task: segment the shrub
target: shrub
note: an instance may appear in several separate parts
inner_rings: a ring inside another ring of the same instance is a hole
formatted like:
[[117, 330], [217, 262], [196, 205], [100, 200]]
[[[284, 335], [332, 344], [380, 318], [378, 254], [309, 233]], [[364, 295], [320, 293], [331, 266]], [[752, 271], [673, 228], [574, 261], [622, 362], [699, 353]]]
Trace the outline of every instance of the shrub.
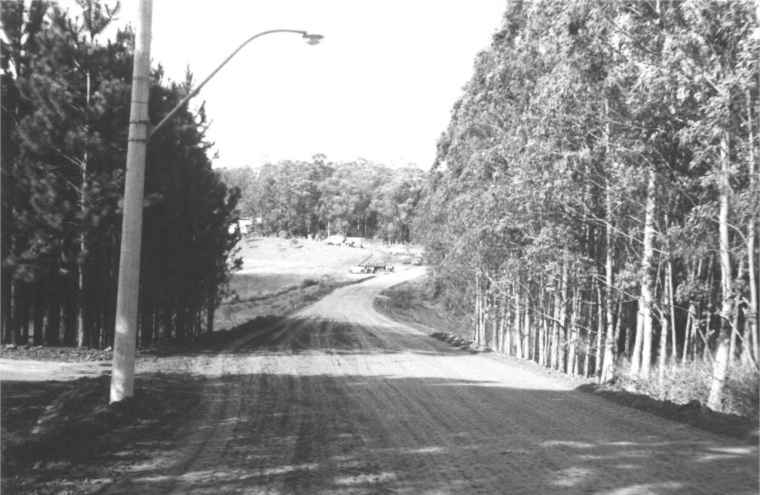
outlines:
[[[659, 382], [658, 369], [655, 365], [652, 369], [649, 379], [633, 378], [630, 373], [630, 362], [624, 359], [616, 363], [615, 387], [631, 392], [643, 394], [659, 400], [668, 400], [682, 405], [695, 400], [706, 406], [710, 391], [712, 376], [712, 363], [708, 361], [694, 361], [683, 364], [678, 363], [666, 365], [663, 383]], [[736, 362], [730, 369], [723, 393], [723, 406], [720, 412], [748, 417], [757, 417], [760, 412], [760, 400], [759, 396], [760, 376], [753, 366]]]

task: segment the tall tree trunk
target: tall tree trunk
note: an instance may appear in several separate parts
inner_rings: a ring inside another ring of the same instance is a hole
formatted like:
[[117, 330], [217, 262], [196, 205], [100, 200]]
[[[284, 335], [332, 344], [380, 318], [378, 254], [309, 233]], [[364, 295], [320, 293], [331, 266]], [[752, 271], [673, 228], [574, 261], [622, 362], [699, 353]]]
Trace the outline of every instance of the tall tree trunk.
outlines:
[[668, 300], [670, 320], [670, 328], [672, 329], [671, 354], [671, 360], [674, 365], [677, 361], [677, 343], [676, 332], [675, 309], [675, 302], [674, 304], [675, 297], [673, 283], [673, 272], [672, 261], [669, 256], [666, 268], [667, 284]]
[[603, 343], [603, 337], [605, 329], [604, 308], [604, 297], [602, 289], [599, 283], [595, 280], [597, 296], [597, 332], [595, 362], [594, 373], [597, 381], [601, 381], [601, 377], [602, 371], [604, 350]]
[[[545, 366], [546, 362], [546, 346], [547, 342], [546, 338], [547, 334], [545, 327], [546, 322], [546, 318], [541, 317], [537, 317], [537, 323], [539, 335], [538, 340], [538, 362], [541, 366]], [[539, 285], [539, 300], [543, 306], [544, 305], [545, 299], [545, 285], [542, 280]], [[546, 309], [543, 307], [542, 312]]]
[[77, 323], [79, 311], [79, 306], [77, 290], [78, 286], [78, 279], [65, 277], [61, 280], [64, 287], [64, 295], [63, 299], [64, 305], [64, 322], [64, 338], [63, 342], [64, 346], [72, 347], [77, 345]]
[[559, 370], [559, 361], [561, 340], [560, 337], [561, 327], [560, 325], [561, 317], [560, 313], [562, 305], [561, 294], [562, 287], [560, 278], [554, 285], [554, 300], [552, 328], [552, 343], [550, 368]]
[[689, 355], [694, 356], [693, 350], [695, 334], [694, 327], [696, 320], [696, 307], [694, 302], [692, 300], [689, 307], [685, 331], [683, 351], [681, 361], [682, 365], [686, 363]]
[[[604, 354], [601, 363], [597, 363], [597, 367], [601, 366], [600, 383], [610, 382], [614, 376], [614, 371], [616, 348], [615, 334], [613, 322], [613, 266], [614, 250], [612, 234], [612, 213], [614, 208], [609, 174], [606, 174], [605, 183], [605, 213], [606, 217], [605, 234], [605, 290], [606, 294], [605, 303], [606, 332], [605, 339]], [[605, 120], [605, 157], [610, 164], [610, 136], [609, 105], [608, 98], [604, 98]]]
[[3, 323], [4, 327], [3, 338], [3, 342], [7, 344], [15, 344], [16, 326], [15, 312], [18, 311], [18, 307], [15, 305], [17, 296], [16, 297], [17, 283], [11, 278], [9, 278], [8, 288], [3, 293], [8, 301], [7, 303], [8, 309], [3, 308]]
[[[758, 285], [757, 272], [758, 268], [757, 257], [757, 237], [756, 233], [758, 218], [754, 215], [758, 211], [757, 207], [752, 209], [748, 223], [747, 247], [748, 257], [748, 267], [750, 286], [750, 298], [747, 319], [747, 330], [745, 334], [750, 338], [745, 338], [745, 346], [756, 364], [760, 362], [758, 352], [758, 317], [760, 310], [758, 299]], [[750, 196], [756, 203], [760, 194], [758, 190], [757, 169], [755, 153], [755, 141], [752, 111], [752, 105], [748, 103], [749, 141], [749, 158]], [[748, 87], [747, 92], [748, 102], [751, 102], [751, 93]], [[760, 25], [760, 3], [758, 3], [758, 22]], [[757, 30], [760, 34], [760, 26]]]
[[569, 372], [567, 365], [566, 351], [569, 329], [567, 309], [567, 305], [569, 294], [569, 270], [567, 264], [563, 264], [561, 286], [562, 284], [562, 289], [560, 309], [560, 320], [562, 328], [560, 336], [560, 348], [559, 369], [565, 373]]
[[61, 308], [60, 285], [60, 277], [58, 273], [59, 269], [57, 260], [53, 259], [54, 255], [47, 259], [48, 269], [48, 275], [47, 279], [48, 295], [46, 303], [47, 307], [47, 312], [46, 325], [44, 335], [44, 341], [46, 345], [54, 346], [58, 346], [60, 342]]
[[516, 291], [515, 298], [515, 307], [514, 328], [516, 356], [519, 359], [523, 359], [523, 355], [522, 336], [521, 328], [522, 320], [521, 297], [522, 291]]
[[504, 328], [503, 332], [504, 336], [504, 343], [503, 348], [506, 355], [512, 355], [512, 316], [513, 310], [507, 295], [505, 296], [504, 303], [505, 307]]
[[482, 322], [482, 302], [480, 278], [480, 269], [476, 267], [475, 274], [475, 322], [472, 339], [475, 343], [479, 345], [480, 329]]
[[40, 273], [39, 276], [43, 279], [35, 281], [33, 289], [34, 293], [34, 303], [33, 344], [36, 346], [43, 345], [43, 330], [45, 310], [46, 310], [44, 292], [46, 285], [43, 277], [47, 277], [47, 273]]
[[634, 377], [639, 377], [641, 366], [641, 355], [643, 347], [643, 333], [644, 320], [641, 311], [642, 303], [641, 298], [639, 298], [635, 332], [633, 346], [630, 359], [631, 361], [631, 375]]
[[730, 139], [727, 130], [721, 134], [721, 173], [719, 222], [720, 256], [722, 295], [722, 301], [720, 317], [720, 328], [713, 367], [712, 381], [707, 406], [716, 411], [721, 410], [723, 390], [728, 371], [730, 338], [732, 329], [731, 320], [734, 307], [734, 301], [732, 291], [732, 265], [730, 249], [730, 223], [731, 190], [729, 181]]
[[2, 267], [2, 283], [0, 288], [0, 292], [2, 299], [2, 309], [0, 312], [0, 317], [2, 321], [2, 343], [11, 343], [13, 332], [12, 316], [13, 284], [13, 273], [10, 268]]
[[494, 352], [499, 352], [499, 323], [501, 319], [501, 312], [498, 300], [496, 295], [493, 295], [492, 307], [493, 307], [492, 329], [491, 342], [491, 347]]
[[[654, 293], [654, 278], [651, 273], [654, 256], [654, 234], [656, 202], [656, 186], [654, 169], [650, 169], [648, 182], [644, 230], [644, 243], [641, 267], [642, 272], [641, 291], [641, 296], [639, 304], [639, 316], [641, 323], [637, 325], [637, 329], [641, 331], [641, 336], [637, 330], [636, 341], [634, 349], [634, 357], [632, 363], [632, 372], [634, 376], [640, 376], [645, 379], [649, 377], [651, 366], [652, 342], [652, 308]], [[641, 352], [637, 356], [637, 350]]]
[[31, 291], [32, 287], [28, 283], [24, 283], [22, 293], [22, 305], [20, 331], [21, 338], [20, 340], [23, 345], [29, 345], [29, 328], [31, 308], [32, 304], [31, 297]]
[[[618, 326], [622, 327], [625, 333], [624, 344], [624, 355], [627, 359], [632, 360], [631, 339], [632, 333], [631, 328], [627, 326], [623, 327], [622, 324], [623, 317], [622, 312], [618, 319]], [[625, 305], [623, 305], [623, 309], [626, 309]]]
[[[739, 328], [740, 306], [736, 306], [734, 312], [731, 327], [732, 328], [731, 332], [729, 348], [729, 367], [733, 365], [735, 360], [737, 341], [741, 337], [739, 334]], [[741, 260], [738, 263], [738, 270], [737, 279], [739, 280], [743, 279], [744, 274], [743, 270], [744, 264]]]
[[212, 333], [214, 330], [214, 324], [216, 304], [215, 293], [216, 295], [216, 287], [210, 287], [211, 291], [208, 296], [207, 303], [207, 307], [206, 311], [207, 319], [206, 329], [207, 333]]
[[88, 164], [89, 156], [88, 151], [90, 127], [89, 124], [89, 112], [91, 92], [91, 75], [89, 69], [85, 71], [86, 79], [85, 134], [85, 144], [84, 155], [81, 164], [81, 174], [80, 207], [82, 218], [80, 228], [80, 254], [78, 260], [78, 289], [77, 293], [79, 297], [78, 305], [77, 324], [77, 347], [84, 347], [88, 339], [86, 319], [87, 306], [86, 279], [87, 255], [87, 227], [88, 205]]
[[576, 280], [576, 285], [573, 291], [572, 300], [572, 311], [570, 325], [570, 331], [568, 347], [568, 373], [573, 376], [577, 375], [578, 369], [577, 365], [576, 352], [578, 333], [578, 328], [577, 328], [579, 316], [578, 314], [580, 306], [579, 301], [580, 296], [579, 292], [577, 278]]
[[618, 344], [619, 340], [620, 332], [622, 326], [624, 303], [624, 292], [621, 290], [617, 307], [617, 313], [618, 317], [615, 323], [613, 334], [613, 362], [611, 366], [611, 375], [608, 380], [612, 380], [614, 378], [615, 366], [614, 360], [617, 358], [618, 352]]
[[534, 358], [533, 353], [533, 341], [532, 337], [533, 333], [531, 328], [530, 301], [530, 295], [526, 289], [526, 293], [524, 305], [524, 322], [522, 334], [523, 342], [523, 359], [530, 360]]
[[[606, 296], [605, 303], [606, 325], [606, 336], [603, 361], [600, 382], [605, 383], [611, 381], [614, 376], [614, 372], [616, 344], [613, 319], [613, 260], [614, 252], [612, 242], [611, 226], [608, 224], [606, 230], [606, 245], [605, 276]], [[612, 207], [611, 202], [608, 195], [607, 205], [608, 211]]]
[[13, 298], [12, 303], [13, 307], [12, 330], [10, 343], [18, 345], [22, 343], [22, 331], [24, 316], [24, 312], [23, 308], [25, 304], [24, 296], [23, 283], [19, 280], [14, 280], [12, 286], [12, 294]]
[[661, 390], [664, 390], [666, 361], [667, 355], [667, 340], [669, 328], [669, 323], [668, 316], [662, 308], [660, 309], [661, 327], [659, 347], [658, 378]]

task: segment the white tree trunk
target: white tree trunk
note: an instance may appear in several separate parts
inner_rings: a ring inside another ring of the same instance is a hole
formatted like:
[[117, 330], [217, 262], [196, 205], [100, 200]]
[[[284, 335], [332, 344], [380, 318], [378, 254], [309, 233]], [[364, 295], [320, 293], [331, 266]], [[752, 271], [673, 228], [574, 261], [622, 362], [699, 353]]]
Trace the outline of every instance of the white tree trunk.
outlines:
[[640, 321], [637, 326], [637, 332], [632, 365], [632, 373], [643, 378], [649, 378], [651, 367], [652, 335], [652, 308], [654, 292], [654, 278], [651, 273], [654, 254], [654, 233], [656, 201], [656, 186], [654, 169], [650, 169], [647, 191], [644, 231], [644, 243], [641, 267], [642, 272], [641, 289], [641, 296], [639, 302], [639, 315]]
[[713, 371], [711, 387], [707, 406], [718, 411], [722, 408], [722, 398], [723, 390], [728, 373], [730, 337], [732, 329], [731, 320], [734, 303], [732, 292], [732, 265], [730, 251], [729, 221], [730, 217], [730, 198], [731, 192], [729, 180], [730, 141], [728, 133], [724, 131], [721, 137], [721, 162], [722, 174], [720, 188], [719, 233], [720, 244], [719, 248], [721, 268], [722, 302], [720, 315], [721, 323], [713, 366]]

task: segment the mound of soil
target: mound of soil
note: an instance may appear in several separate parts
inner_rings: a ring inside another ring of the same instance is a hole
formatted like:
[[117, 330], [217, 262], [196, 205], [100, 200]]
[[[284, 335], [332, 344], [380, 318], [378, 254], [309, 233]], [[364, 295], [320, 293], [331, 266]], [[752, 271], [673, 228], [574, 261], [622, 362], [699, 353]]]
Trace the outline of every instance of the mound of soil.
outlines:
[[648, 412], [667, 419], [687, 424], [695, 428], [730, 437], [743, 439], [752, 444], [758, 444], [758, 422], [749, 418], [717, 412], [701, 405], [700, 401], [693, 400], [685, 404], [679, 404], [665, 400], [658, 400], [648, 396], [615, 389], [613, 386], [593, 384], [585, 384], [578, 387], [577, 390], [593, 394], [616, 403]]
[[150, 455], [144, 449], [135, 447], [145, 438], [155, 443], [170, 437], [180, 418], [194, 407], [197, 401], [198, 378], [157, 374], [138, 378], [134, 398], [109, 405], [110, 376], [87, 378], [65, 382], [3, 382], [1, 391], [2, 409], [1, 470], [2, 468], [2, 493], [95, 493], [119, 476], [118, 459]]

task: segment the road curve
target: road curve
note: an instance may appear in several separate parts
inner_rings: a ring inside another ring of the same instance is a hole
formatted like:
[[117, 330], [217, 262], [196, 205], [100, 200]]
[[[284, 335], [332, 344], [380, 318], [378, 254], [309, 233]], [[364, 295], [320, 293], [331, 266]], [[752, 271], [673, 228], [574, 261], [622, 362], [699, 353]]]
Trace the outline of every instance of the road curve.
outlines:
[[185, 494], [566, 494], [758, 494], [758, 448], [697, 430], [571, 390], [572, 386], [503, 362], [463, 352], [376, 313], [371, 302], [380, 291], [421, 273], [415, 269], [376, 277], [338, 290], [279, 325], [241, 339], [222, 354], [197, 356], [168, 365], [207, 375], [202, 403], [163, 454], [142, 465], [133, 466], [133, 474], [106, 493]]

